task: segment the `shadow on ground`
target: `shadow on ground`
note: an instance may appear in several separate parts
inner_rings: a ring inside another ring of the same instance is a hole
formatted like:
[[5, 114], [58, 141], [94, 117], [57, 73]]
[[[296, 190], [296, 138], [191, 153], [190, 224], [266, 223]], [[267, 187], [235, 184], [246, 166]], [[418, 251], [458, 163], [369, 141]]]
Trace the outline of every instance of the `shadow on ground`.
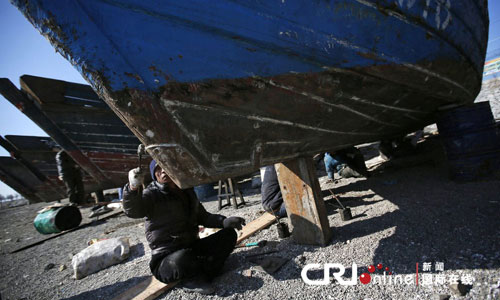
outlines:
[[336, 188], [335, 192], [344, 205], [354, 207], [363, 204], [363, 200], [349, 197], [342, 197], [343, 193], [355, 191], [371, 191], [397, 206], [397, 210], [369, 219], [355, 219], [340, 227], [335, 228], [337, 237], [343, 242], [384, 230], [395, 226], [396, 230], [394, 234], [380, 241], [374, 255], [373, 264], [381, 263], [400, 273], [415, 273], [415, 263], [431, 262], [433, 272], [435, 262], [443, 262], [446, 270], [471, 269], [491, 269], [500, 267], [500, 185], [498, 180], [493, 179], [477, 182], [461, 184], [449, 181], [445, 163], [433, 166], [388, 169], [369, 178]]

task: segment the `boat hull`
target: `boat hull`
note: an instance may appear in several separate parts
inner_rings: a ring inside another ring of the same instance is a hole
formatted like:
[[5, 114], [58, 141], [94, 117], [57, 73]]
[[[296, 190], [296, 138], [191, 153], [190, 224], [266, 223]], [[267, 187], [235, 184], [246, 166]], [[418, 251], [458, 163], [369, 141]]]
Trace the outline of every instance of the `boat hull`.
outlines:
[[[0, 79], [0, 93], [49, 135], [59, 148], [64, 149], [72, 158], [88, 175], [84, 176], [85, 190], [89, 192], [123, 186], [128, 179], [128, 170], [138, 167], [137, 149], [140, 142], [136, 137], [115, 114], [94, 92], [88, 85], [79, 84], [28, 75], [23, 75], [20, 79], [21, 89], [16, 88], [8, 79]], [[37, 165], [36, 161], [43, 161], [41, 168], [50, 173], [44, 175], [49, 178], [55, 177], [57, 183], [57, 172], [55, 166], [55, 150], [43, 144], [49, 144], [50, 138], [42, 139], [34, 137], [22, 137], [10, 136], [9, 142], [20, 151], [23, 157]], [[150, 162], [149, 156], [143, 154], [141, 163], [143, 167]]]
[[110, 0], [66, 1], [12, 1], [40, 31], [82, 74], [98, 93], [146, 146], [148, 151], [180, 187], [188, 187], [250, 172], [261, 166], [405, 133], [434, 122], [438, 109], [472, 103], [479, 91], [486, 47], [488, 22], [486, 1], [417, 1], [413, 0], [379, 1], [358, 0], [334, 1], [185, 1], [165, 1], [160, 5], [155, 1]]

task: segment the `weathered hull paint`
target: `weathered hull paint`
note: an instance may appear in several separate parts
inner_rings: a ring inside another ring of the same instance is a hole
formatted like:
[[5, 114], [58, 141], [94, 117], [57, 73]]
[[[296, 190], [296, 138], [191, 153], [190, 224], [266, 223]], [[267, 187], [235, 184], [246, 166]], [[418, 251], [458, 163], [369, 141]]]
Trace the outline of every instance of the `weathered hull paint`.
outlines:
[[487, 0], [409, 0], [279, 1], [180, 1], [89, 0], [85, 1], [11, 0], [62, 55], [68, 59], [143, 143], [179, 186], [187, 187], [253, 171], [260, 166], [404, 133], [434, 122], [434, 114], [439, 108], [471, 103], [479, 91], [488, 35]]

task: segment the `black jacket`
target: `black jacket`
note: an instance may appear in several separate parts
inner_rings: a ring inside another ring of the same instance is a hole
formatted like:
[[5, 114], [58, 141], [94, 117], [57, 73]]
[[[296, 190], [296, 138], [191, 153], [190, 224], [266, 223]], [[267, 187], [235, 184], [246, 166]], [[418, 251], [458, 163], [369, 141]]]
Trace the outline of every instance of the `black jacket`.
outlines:
[[169, 189], [167, 185], [160, 184], [156, 181], [152, 181], [142, 193], [142, 198], [137, 189], [136, 191], [130, 190], [129, 185], [125, 185], [123, 197], [123, 208], [126, 215], [132, 218], [139, 218], [146, 217], [145, 226], [146, 237], [153, 255], [160, 253], [170, 253], [184, 248], [188, 248], [198, 237], [198, 225], [202, 225], [210, 228], [222, 228], [225, 217], [221, 215], [213, 214], [208, 213], [197, 199], [193, 189], [181, 190], [174, 191]]
[[58, 172], [59, 176], [65, 177], [66, 176], [72, 176], [77, 172], [79, 172], [79, 167], [67, 153], [63, 150], [60, 150], [56, 155], [56, 160]]

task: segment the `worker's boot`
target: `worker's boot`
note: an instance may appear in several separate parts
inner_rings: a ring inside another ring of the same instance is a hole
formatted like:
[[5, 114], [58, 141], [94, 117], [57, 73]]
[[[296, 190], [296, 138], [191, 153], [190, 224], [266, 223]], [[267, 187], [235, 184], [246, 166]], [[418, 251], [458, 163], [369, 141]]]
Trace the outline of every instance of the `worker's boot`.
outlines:
[[181, 287], [184, 291], [197, 293], [205, 295], [214, 294], [215, 290], [211, 283], [203, 277], [199, 276], [194, 278], [186, 280], [185, 280], [181, 283]]

